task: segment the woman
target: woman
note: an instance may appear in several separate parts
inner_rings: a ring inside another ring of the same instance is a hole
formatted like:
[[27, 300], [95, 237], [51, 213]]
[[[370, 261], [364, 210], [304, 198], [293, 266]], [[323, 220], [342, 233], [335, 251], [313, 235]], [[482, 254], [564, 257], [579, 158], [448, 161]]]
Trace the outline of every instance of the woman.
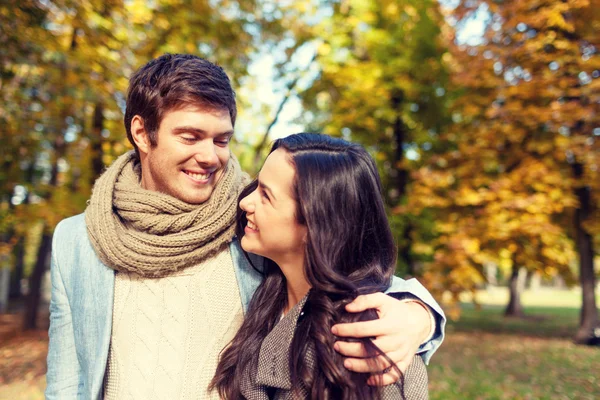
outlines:
[[[345, 306], [359, 295], [383, 291], [389, 286], [395, 267], [396, 249], [386, 216], [381, 194], [381, 185], [374, 161], [361, 146], [327, 136], [303, 133], [280, 139], [275, 142], [258, 178], [242, 192], [238, 217], [237, 232], [244, 250], [268, 258], [264, 272], [265, 278], [252, 299], [244, 323], [228, 348], [223, 351], [210, 389], [217, 389], [221, 397], [227, 399], [294, 399], [298, 398], [325, 399], [427, 398], [427, 377], [423, 362], [418, 356], [397, 384], [381, 388], [367, 384], [369, 374], [355, 373], [344, 368], [342, 356], [334, 350], [335, 335], [330, 332], [335, 323], [378, 318], [374, 309], [354, 315], [345, 311]], [[371, 356], [384, 355], [368, 338], [363, 343]]]

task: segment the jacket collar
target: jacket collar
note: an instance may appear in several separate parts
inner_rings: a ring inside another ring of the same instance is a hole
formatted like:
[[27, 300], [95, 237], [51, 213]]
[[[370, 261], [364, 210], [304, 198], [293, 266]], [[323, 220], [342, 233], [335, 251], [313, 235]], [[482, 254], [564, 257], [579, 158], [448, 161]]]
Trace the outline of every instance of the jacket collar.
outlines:
[[300, 302], [293, 307], [264, 339], [260, 349], [256, 379], [256, 384], [277, 388], [291, 390], [291, 379], [289, 366], [290, 354], [290, 348], [295, 332], [299, 317], [303, 314], [303, 308], [306, 302], [308, 293]]

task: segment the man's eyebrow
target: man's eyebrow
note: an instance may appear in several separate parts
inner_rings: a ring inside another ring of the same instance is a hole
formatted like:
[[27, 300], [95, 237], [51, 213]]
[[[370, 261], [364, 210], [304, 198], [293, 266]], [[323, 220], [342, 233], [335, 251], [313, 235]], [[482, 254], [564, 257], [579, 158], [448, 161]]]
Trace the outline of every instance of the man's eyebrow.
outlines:
[[263, 190], [268, 191], [271, 196], [276, 200], [277, 200], [269, 186], [265, 185], [259, 178], [258, 180], [258, 184]]
[[[175, 134], [187, 133], [191, 133], [199, 135], [207, 135], [207, 131], [206, 131], [202, 129], [190, 126], [182, 126], [174, 128], [172, 132]], [[216, 136], [231, 136], [235, 133], [234, 132], [233, 130], [228, 130], [217, 134]]]

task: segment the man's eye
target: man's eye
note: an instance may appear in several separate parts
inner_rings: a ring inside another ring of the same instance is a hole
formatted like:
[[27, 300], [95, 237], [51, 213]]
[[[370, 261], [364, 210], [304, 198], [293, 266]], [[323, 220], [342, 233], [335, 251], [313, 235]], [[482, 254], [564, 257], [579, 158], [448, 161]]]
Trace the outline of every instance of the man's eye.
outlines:
[[196, 137], [181, 136], [182, 140], [186, 141], [187, 142], [194, 142], [196, 141]]
[[219, 145], [224, 146], [228, 145], [229, 141], [229, 138], [225, 138], [227, 139], [219, 139], [214, 141], [215, 144]]

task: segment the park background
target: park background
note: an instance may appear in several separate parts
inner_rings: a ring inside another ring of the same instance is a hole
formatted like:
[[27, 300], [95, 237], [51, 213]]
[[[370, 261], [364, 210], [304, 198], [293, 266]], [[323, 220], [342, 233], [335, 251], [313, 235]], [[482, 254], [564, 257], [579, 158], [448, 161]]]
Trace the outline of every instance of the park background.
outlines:
[[37, 399], [43, 397], [48, 318], [48, 263], [52, 232], [58, 220], [84, 211], [95, 179], [117, 156], [130, 149], [122, 122], [129, 75], [149, 60], [166, 52], [197, 54], [221, 65], [232, 79], [237, 95], [239, 113], [233, 150], [249, 174], [258, 171], [272, 139], [301, 131], [317, 131], [363, 143], [379, 164], [391, 221], [399, 248], [397, 275], [417, 277], [443, 305], [448, 316], [447, 339], [429, 365], [431, 399], [600, 399], [600, 323], [597, 309], [600, 240], [600, 2], [596, 0], [281, 0], [81, 0], [0, 0], [0, 399]]

